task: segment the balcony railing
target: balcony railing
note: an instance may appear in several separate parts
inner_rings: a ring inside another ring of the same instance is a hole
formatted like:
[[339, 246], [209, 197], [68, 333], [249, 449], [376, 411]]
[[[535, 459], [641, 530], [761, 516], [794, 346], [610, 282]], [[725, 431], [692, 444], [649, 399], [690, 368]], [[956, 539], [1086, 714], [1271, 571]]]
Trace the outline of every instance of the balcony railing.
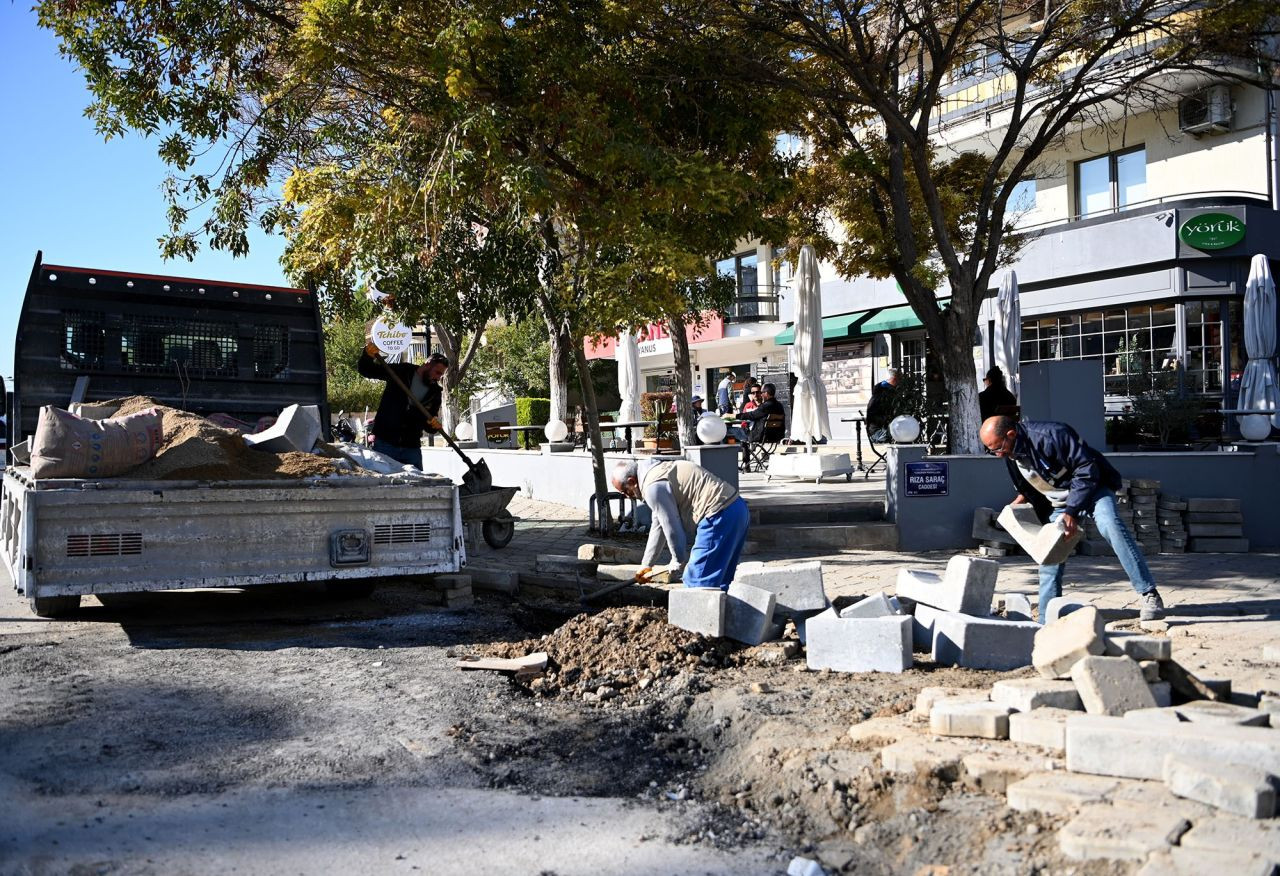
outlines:
[[726, 315], [726, 323], [737, 323], [774, 322], [779, 321], [779, 308], [780, 294], [785, 286], [757, 284], [753, 286], [743, 286], [738, 288], [738, 293]]

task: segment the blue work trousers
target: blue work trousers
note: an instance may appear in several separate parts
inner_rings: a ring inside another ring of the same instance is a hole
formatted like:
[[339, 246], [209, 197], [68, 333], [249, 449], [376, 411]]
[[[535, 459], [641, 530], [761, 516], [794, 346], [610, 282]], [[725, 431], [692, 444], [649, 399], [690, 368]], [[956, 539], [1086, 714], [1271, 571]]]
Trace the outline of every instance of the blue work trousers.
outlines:
[[[1141, 595], [1157, 589], [1144, 557], [1129, 529], [1117, 515], [1114, 492], [1101, 486], [1091, 497], [1088, 504], [1081, 510], [1081, 514], [1092, 516], [1099, 531], [1114, 550], [1135, 591]], [[1039, 571], [1039, 605], [1042, 613], [1046, 610], [1049, 600], [1061, 595], [1066, 562], [1056, 565], [1041, 565]], [[1056, 521], [1064, 513], [1062, 508], [1055, 508], [1051, 514], [1050, 521]]]
[[695, 539], [682, 577], [686, 587], [727, 589], [733, 579], [746, 538], [749, 516], [747, 503], [740, 496], [723, 510], [698, 522]]

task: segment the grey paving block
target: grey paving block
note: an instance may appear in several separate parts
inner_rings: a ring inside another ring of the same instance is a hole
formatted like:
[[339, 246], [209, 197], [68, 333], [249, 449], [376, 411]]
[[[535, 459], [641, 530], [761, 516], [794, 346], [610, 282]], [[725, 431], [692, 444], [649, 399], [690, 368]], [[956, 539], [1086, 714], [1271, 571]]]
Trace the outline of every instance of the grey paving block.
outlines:
[[885, 593], [876, 593], [846, 607], [839, 612], [839, 616], [843, 618], [864, 617], [882, 617], [900, 614], [899, 610], [895, 609], [894, 604]]
[[295, 404], [287, 407], [280, 414], [275, 424], [260, 433], [244, 436], [245, 443], [253, 448], [274, 453], [299, 452], [310, 452], [321, 435], [320, 407], [314, 405], [302, 406]]
[[1088, 807], [1060, 829], [1058, 836], [1060, 848], [1065, 856], [1079, 860], [1145, 860], [1151, 853], [1168, 850], [1189, 829], [1190, 823], [1179, 814], [1141, 806], [1112, 806], [1108, 807]]
[[1275, 862], [1280, 862], [1280, 821], [1274, 820], [1262, 821], [1242, 819], [1228, 815], [1221, 815], [1213, 818], [1198, 820], [1192, 830], [1182, 837], [1181, 845], [1187, 848], [1220, 850], [1257, 855]]
[[1026, 621], [1034, 620], [1032, 607], [1029, 598], [1023, 594], [1017, 593], [1008, 593], [1004, 595], [1005, 609], [1005, 615], [1009, 620]]
[[1255, 767], [1216, 760], [1204, 761], [1169, 755], [1164, 762], [1164, 780], [1170, 791], [1181, 797], [1194, 800], [1246, 818], [1272, 818], [1276, 811], [1276, 790], [1273, 776]]
[[930, 713], [930, 731], [938, 735], [998, 739], [1008, 739], [1008, 726], [1009, 708], [988, 702], [961, 702], [945, 699], [935, 703]]
[[938, 619], [948, 613], [941, 610], [925, 604], [916, 604], [912, 613], [913, 621], [912, 631], [913, 641], [913, 649], [918, 652], [932, 653], [934, 633], [935, 627]]
[[668, 592], [668, 622], [674, 626], [693, 632], [714, 637], [722, 637], [725, 633], [725, 629], [727, 594], [717, 589], [705, 588], [677, 588]]
[[1156, 708], [1156, 702], [1137, 662], [1125, 657], [1087, 656], [1078, 661], [1071, 669], [1071, 676], [1087, 712], [1094, 714], [1118, 716], [1133, 709]]
[[840, 618], [833, 608], [806, 620], [806, 661], [809, 668], [815, 670], [828, 669], [845, 672], [877, 672], [900, 673], [913, 666], [911, 646], [911, 618], [905, 615], [873, 618]]
[[1199, 512], [1224, 513], [1238, 513], [1242, 511], [1242, 503], [1240, 499], [1232, 498], [1204, 498], [1188, 497], [1187, 502], [1187, 510], [1192, 513]]
[[1123, 632], [1107, 632], [1104, 643], [1106, 656], [1125, 656], [1138, 661], [1152, 660], [1157, 661], [1172, 659], [1172, 641], [1166, 637], [1148, 636]]
[[1152, 732], [1148, 721], [1097, 715], [1078, 715], [1068, 719], [1066, 734], [1067, 769], [1077, 772], [1152, 780], [1162, 780], [1164, 758], [1171, 754], [1202, 760], [1217, 758], [1232, 762], [1249, 764], [1273, 774], [1280, 774], [1280, 740], [1271, 728], [1191, 723], [1186, 722], [1162, 724], [1159, 733]]
[[1188, 540], [1188, 551], [1195, 553], [1247, 553], [1249, 549], [1249, 540], [1245, 538], [1230, 538], [1194, 537]]
[[1065, 710], [1082, 711], [1083, 705], [1073, 681], [1037, 678], [1000, 680], [993, 685], [990, 696], [991, 701], [1019, 712], [1027, 712], [1037, 709], [1049, 708]]
[[947, 699], [970, 702], [989, 702], [989, 692], [983, 688], [963, 688], [943, 686], [930, 686], [924, 688], [917, 694], [914, 706], [913, 715], [918, 719], [927, 720], [934, 704], [942, 700]]
[[1047, 606], [1041, 606], [1041, 622], [1047, 625], [1071, 613], [1087, 606], [1092, 606], [1090, 603], [1075, 597], [1067, 596], [1060, 596], [1051, 598]]
[[1029, 504], [1005, 506], [996, 520], [1018, 543], [1034, 561], [1042, 565], [1048, 564], [1053, 565], [1063, 562], [1074, 552], [1076, 544], [1083, 538], [1083, 531], [1078, 529], [1074, 536], [1068, 539], [1060, 527], [1060, 522], [1041, 524], [1034, 508]]
[[935, 621], [932, 654], [935, 662], [945, 665], [956, 665], [974, 669], [1007, 670], [1029, 665], [1034, 641], [1040, 625], [1030, 621], [1016, 621], [990, 617], [982, 618], [951, 612], [942, 615]]
[[1032, 662], [1043, 677], [1054, 678], [1066, 676], [1077, 661], [1089, 656], [1103, 654], [1103, 620], [1095, 606], [1088, 605], [1043, 626], [1034, 638]]
[[1080, 711], [1046, 707], [1024, 712], [1015, 712], [1009, 715], [1009, 737], [1012, 742], [1034, 745], [1059, 753], [1065, 751], [1066, 739], [1066, 723], [1069, 717], [1081, 714]]
[[1275, 876], [1277, 864], [1258, 855], [1234, 850], [1213, 850], [1175, 846], [1165, 851], [1153, 853], [1135, 876], [1205, 876], [1210, 873], [1223, 876]]
[[558, 574], [575, 575], [580, 574], [594, 578], [598, 564], [594, 561], [582, 560], [575, 555], [545, 554], [537, 554], [535, 561], [535, 571], [541, 574]]
[[1183, 719], [1193, 723], [1212, 723], [1245, 726], [1270, 726], [1270, 715], [1266, 711], [1225, 702], [1216, 702], [1205, 700], [1196, 700], [1175, 707]]
[[1215, 523], [1202, 523], [1190, 522], [1186, 528], [1189, 537], [1239, 538], [1243, 536], [1243, 524]]
[[734, 581], [727, 590], [725, 606], [725, 636], [748, 645], [757, 645], [769, 639], [776, 601], [776, 594], [771, 591]]
[[1117, 779], [1088, 775], [1079, 775], [1055, 773], [1037, 773], [1008, 786], [1005, 797], [1010, 808], [1020, 811], [1038, 811], [1058, 815], [1069, 814], [1088, 804], [1105, 802], [1110, 794], [1119, 786]]

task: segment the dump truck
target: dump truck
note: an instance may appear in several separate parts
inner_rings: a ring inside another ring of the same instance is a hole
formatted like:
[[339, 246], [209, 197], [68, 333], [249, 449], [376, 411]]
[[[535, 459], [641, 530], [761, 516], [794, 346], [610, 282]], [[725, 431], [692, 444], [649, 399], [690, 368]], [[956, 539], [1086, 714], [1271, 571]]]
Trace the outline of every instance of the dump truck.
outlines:
[[[240, 480], [137, 480], [125, 473], [117, 477], [36, 479], [30, 467], [11, 458], [5, 469], [0, 504], [0, 559], [13, 584], [40, 617], [62, 616], [75, 611], [84, 595], [324, 581], [327, 589], [367, 592], [379, 578], [456, 572], [467, 562], [458, 487], [445, 477], [355, 473], [296, 479]], [[316, 296], [310, 290], [212, 281], [45, 264], [37, 252], [19, 317], [8, 423], [13, 444], [33, 436], [41, 407], [100, 402], [128, 396], [147, 396], [164, 405], [204, 416], [217, 413], [252, 423], [292, 404], [319, 406], [325, 441], [330, 438], [322, 325]]]

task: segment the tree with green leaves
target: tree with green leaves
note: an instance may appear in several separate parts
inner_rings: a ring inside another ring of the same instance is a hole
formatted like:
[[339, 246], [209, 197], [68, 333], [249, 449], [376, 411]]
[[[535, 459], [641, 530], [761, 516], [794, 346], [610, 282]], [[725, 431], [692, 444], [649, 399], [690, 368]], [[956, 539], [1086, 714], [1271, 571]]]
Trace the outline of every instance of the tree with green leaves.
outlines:
[[[1208, 76], [1271, 87], [1275, 47], [1274, 3], [1257, 0], [1025, 0], [1017, 2], [902, 0], [714, 0], [715, 19], [754, 35], [763, 49], [726, 74], [791, 97], [793, 129], [807, 140], [812, 157], [798, 190], [797, 212], [809, 221], [808, 235], [846, 276], [894, 277], [932, 340], [948, 390], [952, 451], [979, 452], [977, 387], [972, 349], [981, 306], [997, 269], [1012, 258], [1022, 241], [1015, 232], [1012, 196], [1020, 180], [1036, 175], [1049, 150], [1082, 125], [1113, 125], [1133, 111], [1168, 106], [1189, 77]], [[947, 117], [982, 106], [990, 123], [970, 137]], [[825, 233], [829, 216], [839, 220], [840, 235]]]
[[[726, 251], [733, 239], [766, 230], [763, 215], [786, 181], [771, 135], [778, 108], [746, 86], [720, 79], [725, 60], [757, 52], [743, 32], [696, 21], [695, 7], [650, 0], [523, 8], [486, 0], [465, 3], [159, 0], [122, 4], [99, 0], [42, 0], [39, 19], [59, 36], [62, 51], [82, 66], [95, 100], [88, 112], [107, 137], [130, 129], [163, 136], [160, 153], [175, 171], [167, 186], [171, 227], [161, 246], [170, 255], [191, 255], [202, 236], [213, 246], [243, 253], [250, 221], [294, 234], [287, 258], [296, 274], [345, 290], [364, 269], [398, 288], [396, 306], [412, 314], [430, 312], [412, 301], [439, 256], [436, 245], [458, 229], [511, 216], [513, 238], [529, 234], [537, 243], [535, 300], [550, 336], [552, 415], [564, 419], [568, 357], [582, 357], [582, 337], [613, 325], [686, 309], [670, 302], [676, 282], [697, 274], [688, 265]], [[617, 254], [623, 245], [637, 262], [620, 271]], [[594, 423], [594, 398], [587, 381], [582, 392]], [[622, 272], [639, 281], [625, 286], [612, 282]], [[608, 490], [598, 457], [597, 488]]]

